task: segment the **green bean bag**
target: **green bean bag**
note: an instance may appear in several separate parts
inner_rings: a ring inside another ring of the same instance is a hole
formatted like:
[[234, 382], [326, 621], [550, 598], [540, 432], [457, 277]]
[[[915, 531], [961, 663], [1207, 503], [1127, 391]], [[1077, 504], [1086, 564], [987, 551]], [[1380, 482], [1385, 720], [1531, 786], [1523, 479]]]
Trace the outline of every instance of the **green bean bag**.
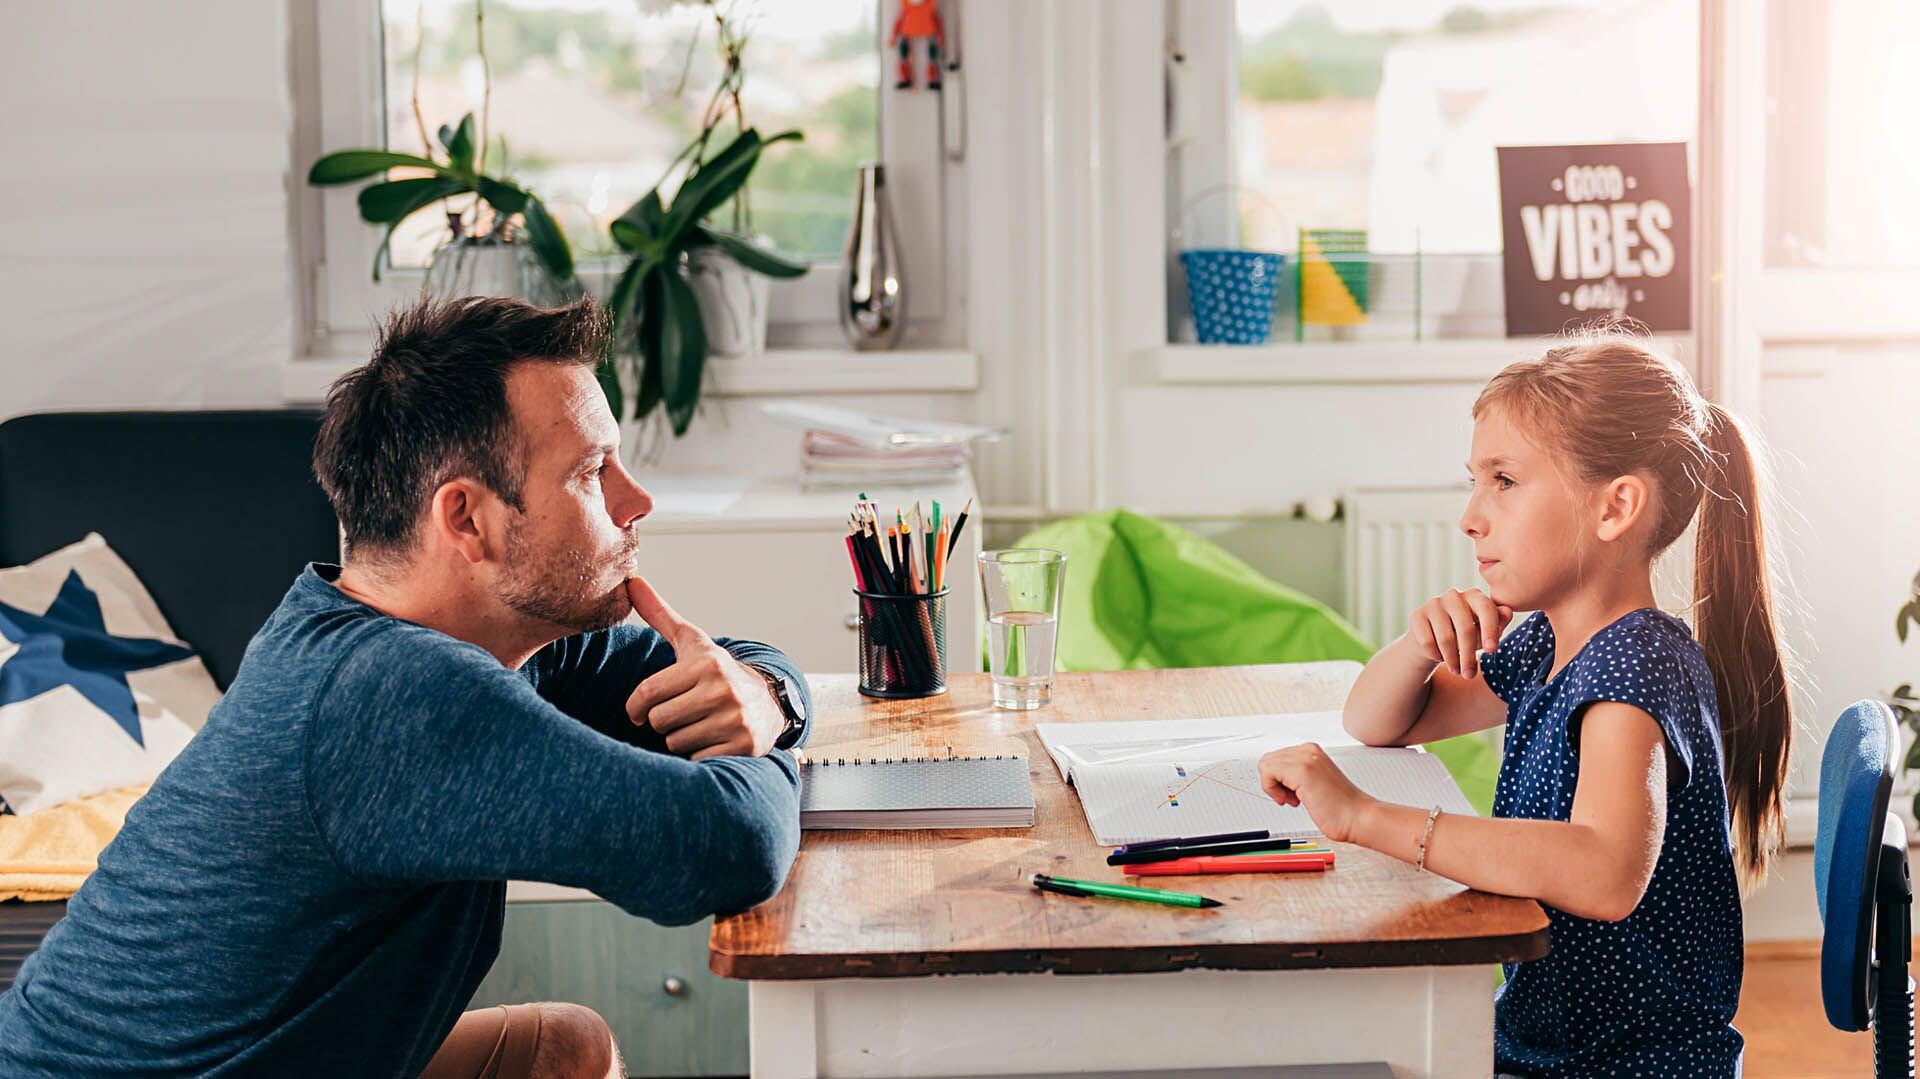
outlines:
[[[1120, 509], [1060, 520], [1023, 536], [1014, 546], [1052, 548], [1068, 554], [1056, 663], [1064, 671], [1167, 668], [1348, 659], [1366, 661], [1375, 651], [1348, 622], [1321, 603], [1268, 578], [1217, 545], [1179, 527]], [[1430, 744], [1480, 814], [1490, 814], [1499, 755], [1477, 735], [1469, 735]]]

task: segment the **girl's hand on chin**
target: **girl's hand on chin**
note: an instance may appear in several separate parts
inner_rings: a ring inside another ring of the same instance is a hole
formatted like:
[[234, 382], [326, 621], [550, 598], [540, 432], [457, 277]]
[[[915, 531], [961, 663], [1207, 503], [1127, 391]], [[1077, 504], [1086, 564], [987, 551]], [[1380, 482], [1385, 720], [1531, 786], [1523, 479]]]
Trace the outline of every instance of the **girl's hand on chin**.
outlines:
[[1280, 805], [1302, 805], [1329, 840], [1350, 842], [1362, 812], [1375, 800], [1353, 784], [1318, 744], [1309, 743], [1271, 752], [1261, 757], [1258, 767], [1264, 791]]
[[1470, 679], [1478, 676], [1478, 651], [1496, 651], [1499, 639], [1513, 615], [1513, 608], [1498, 604], [1479, 589], [1453, 589], [1424, 603], [1411, 616], [1407, 636], [1422, 656], [1436, 665], [1444, 665], [1452, 674]]

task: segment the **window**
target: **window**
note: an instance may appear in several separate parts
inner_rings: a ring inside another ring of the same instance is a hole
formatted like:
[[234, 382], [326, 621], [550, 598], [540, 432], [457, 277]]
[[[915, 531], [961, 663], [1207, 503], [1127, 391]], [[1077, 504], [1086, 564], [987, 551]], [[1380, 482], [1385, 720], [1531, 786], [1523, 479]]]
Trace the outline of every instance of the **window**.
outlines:
[[[605, 225], [651, 188], [698, 129], [722, 70], [711, 5], [660, 0], [485, 0], [478, 28], [474, 0], [300, 0], [295, 7], [295, 39], [311, 49], [309, 86], [301, 113], [297, 170], [325, 151], [372, 144], [417, 154], [427, 138], [471, 110], [486, 134], [486, 163], [542, 196], [569, 237], [587, 287], [601, 294], [620, 265]], [[753, 230], [815, 265], [805, 277], [772, 283], [769, 336], [775, 347], [844, 345], [835, 317], [837, 268], [852, 209], [857, 164], [878, 159], [888, 166], [897, 226], [916, 240], [904, 257], [915, 289], [905, 341], [911, 345], [955, 343], [958, 318], [945, 257], [948, 176], [958, 168], [942, 154], [938, 95], [895, 91], [882, 79], [881, 0], [721, 0], [721, 9], [748, 32], [740, 108], [764, 135], [795, 127], [805, 138], [767, 151], [746, 194]], [[353, 187], [306, 193], [305, 246], [317, 255], [310, 307], [317, 352], [350, 354], [363, 346], [366, 327], [382, 312], [416, 294], [430, 255], [448, 236], [446, 212], [463, 210], [459, 203], [418, 212], [396, 233], [382, 283], [370, 280], [379, 231], [358, 219]], [[729, 208], [717, 220], [736, 228]]]
[[[1234, 6], [1183, 0], [1175, 24], [1185, 69], [1176, 79], [1169, 204], [1174, 248], [1247, 247], [1285, 254], [1272, 339], [1418, 340], [1503, 337], [1500, 209], [1496, 146], [1693, 140], [1697, 124], [1698, 37], [1696, 0], [1560, 0], [1452, 5], [1422, 0], [1324, 6], [1298, 0], [1241, 0]], [[1367, 319], [1353, 326], [1301, 325], [1295, 300], [1301, 230], [1330, 230], [1364, 243]], [[1175, 282], [1170, 326], [1176, 338], [1193, 339], [1183, 288]], [[1209, 63], [1235, 73], [1218, 85], [1196, 84]], [[1224, 140], [1205, 135], [1218, 116]]]
[[1910, 193], [1920, 184], [1920, 145], [1912, 136], [1914, 105], [1920, 94], [1920, 10], [1904, 0], [1770, 0], [1767, 5], [1766, 262], [1782, 268], [1920, 268], [1920, 209]]
[[[382, 0], [387, 147], [422, 154], [423, 137], [471, 112], [483, 120], [489, 166], [506, 171], [542, 196], [584, 261], [613, 256], [605, 226], [655, 183], [699, 129], [705, 111], [731, 107], [712, 96], [723, 75], [711, 7], [681, 6], [650, 15], [632, 0], [580, 0], [563, 6], [526, 0], [491, 0], [478, 27], [472, 0]], [[741, 106], [748, 123], [766, 133], [802, 128], [807, 141], [767, 151], [748, 191], [753, 227], [787, 251], [826, 261], [837, 259], [850, 216], [849, 178], [858, 164], [877, 157], [879, 60], [874, 6], [867, 0], [790, 2], [742, 16], [749, 39]], [[394, 240], [393, 265], [422, 268], [447, 231], [438, 213], [417, 213]]]

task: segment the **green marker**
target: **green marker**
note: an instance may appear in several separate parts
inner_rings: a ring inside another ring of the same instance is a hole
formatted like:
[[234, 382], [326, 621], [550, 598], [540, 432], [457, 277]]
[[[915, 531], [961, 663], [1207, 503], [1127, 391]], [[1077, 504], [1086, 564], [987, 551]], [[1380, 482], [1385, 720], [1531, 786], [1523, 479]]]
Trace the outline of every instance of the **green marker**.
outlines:
[[1091, 897], [1095, 896], [1148, 902], [1187, 908], [1214, 908], [1224, 905], [1221, 901], [1198, 895], [1048, 876], [1044, 874], [1034, 874], [1032, 882], [1037, 889], [1068, 895]]

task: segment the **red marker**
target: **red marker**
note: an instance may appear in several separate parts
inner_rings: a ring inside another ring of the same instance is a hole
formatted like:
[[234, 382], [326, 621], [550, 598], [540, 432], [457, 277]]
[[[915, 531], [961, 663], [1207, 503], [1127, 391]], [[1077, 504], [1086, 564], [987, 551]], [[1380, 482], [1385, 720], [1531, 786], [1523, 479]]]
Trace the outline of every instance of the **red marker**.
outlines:
[[1328, 851], [1230, 856], [1203, 856], [1122, 866], [1124, 874], [1141, 876], [1154, 875], [1222, 874], [1266, 872], [1294, 872], [1319, 871], [1331, 868], [1335, 862], [1334, 852]]

